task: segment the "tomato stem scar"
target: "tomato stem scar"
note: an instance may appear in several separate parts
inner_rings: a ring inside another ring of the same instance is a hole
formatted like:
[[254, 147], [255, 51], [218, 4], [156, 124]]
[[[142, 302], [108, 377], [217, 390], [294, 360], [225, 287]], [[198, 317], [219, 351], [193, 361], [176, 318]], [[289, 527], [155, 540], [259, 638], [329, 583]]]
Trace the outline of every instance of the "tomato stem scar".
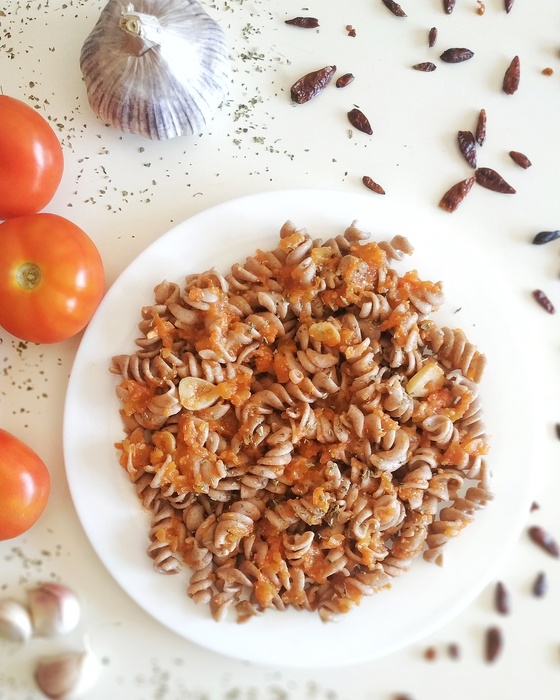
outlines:
[[34, 263], [27, 262], [21, 265], [16, 272], [16, 280], [18, 285], [24, 290], [31, 291], [39, 285], [41, 281], [41, 269]]

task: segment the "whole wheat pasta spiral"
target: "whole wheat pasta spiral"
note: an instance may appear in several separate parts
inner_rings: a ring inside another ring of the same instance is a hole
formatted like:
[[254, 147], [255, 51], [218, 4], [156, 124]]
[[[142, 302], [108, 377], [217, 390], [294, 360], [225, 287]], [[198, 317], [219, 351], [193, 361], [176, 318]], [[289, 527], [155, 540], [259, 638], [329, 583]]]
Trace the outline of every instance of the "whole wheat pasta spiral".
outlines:
[[442, 284], [421, 280], [415, 270], [399, 274], [392, 265], [414, 251], [402, 235], [376, 244], [354, 222], [341, 234], [322, 242], [287, 222], [273, 251], [258, 251], [223, 274], [215, 269], [187, 276], [183, 285], [163, 280], [155, 289], [153, 304], [141, 308], [136, 352], [114, 356], [110, 370], [116, 377], [125, 437], [118, 445], [121, 465], [133, 485], [141, 505], [152, 514], [147, 549], [157, 571], [168, 574], [191, 569], [185, 592], [220, 621], [234, 610], [238, 621], [245, 621], [269, 608], [315, 611], [326, 621], [346, 612], [408, 570], [417, 556], [441, 564], [445, 547], [490, 499], [483, 407], [478, 387], [486, 360], [460, 329], [440, 328], [430, 316], [443, 302]]

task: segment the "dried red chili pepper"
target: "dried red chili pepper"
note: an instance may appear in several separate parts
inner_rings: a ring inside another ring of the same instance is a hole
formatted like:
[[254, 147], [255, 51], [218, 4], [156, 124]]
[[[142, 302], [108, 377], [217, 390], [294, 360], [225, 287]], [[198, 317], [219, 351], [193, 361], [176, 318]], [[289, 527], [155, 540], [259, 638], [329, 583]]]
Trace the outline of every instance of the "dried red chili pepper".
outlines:
[[291, 98], [294, 103], [302, 104], [310, 100], [320, 93], [330, 82], [336, 70], [336, 66], [332, 65], [309, 73], [298, 79], [291, 87]]
[[443, 8], [446, 14], [451, 14], [455, 8], [456, 0], [443, 0]]
[[551, 314], [555, 314], [555, 308], [550, 300], [546, 294], [541, 290], [533, 290], [533, 296], [538, 303], [542, 306], [544, 310]]
[[510, 151], [509, 154], [512, 159], [516, 164], [525, 169], [529, 168], [532, 164], [528, 157], [522, 153], [515, 151]]
[[556, 558], [560, 557], [560, 549], [557, 543], [551, 535], [542, 528], [538, 526], [531, 526], [528, 532], [532, 541], [552, 556]]
[[494, 626], [489, 628], [486, 630], [485, 651], [485, 658], [488, 663], [491, 663], [495, 661], [501, 652], [503, 647], [503, 637], [500, 628]]
[[515, 56], [512, 60], [505, 73], [502, 87], [504, 92], [509, 95], [513, 94], [518, 90], [520, 82], [520, 61], [519, 56]]
[[459, 659], [461, 655], [461, 651], [460, 647], [457, 643], [453, 642], [448, 645], [448, 651], [449, 657], [455, 660]]
[[363, 112], [359, 108], [354, 108], [347, 113], [348, 118], [351, 124], [357, 129], [367, 134], [372, 135], [373, 131], [369, 121]]
[[437, 651], [435, 647], [431, 646], [430, 646], [425, 649], [424, 654], [424, 658], [429, 661], [434, 661], [437, 657]]
[[476, 168], [477, 158], [475, 136], [469, 131], [459, 131], [457, 137], [459, 148], [467, 163], [474, 169]]
[[436, 43], [438, 34], [438, 31], [436, 27], [432, 27], [429, 32], [428, 37], [428, 44], [431, 49]]
[[487, 119], [486, 110], [482, 108], [479, 113], [476, 127], [475, 136], [476, 142], [481, 146], [484, 144], [486, 137]]
[[415, 64], [411, 67], [414, 69], [423, 72], [432, 72], [436, 70], [436, 65], [432, 62], [420, 62], [422, 63]]
[[469, 49], [465, 48], [451, 48], [444, 51], [440, 56], [441, 60], [447, 63], [458, 63], [466, 61], [470, 59], [474, 56], [474, 52]]
[[303, 28], [315, 28], [319, 27], [319, 22], [317, 18], [304, 16], [299, 16], [285, 21], [286, 24], [295, 26]]
[[455, 184], [445, 193], [439, 203], [439, 207], [450, 213], [454, 212], [458, 207], [470, 191], [475, 181], [475, 177], [471, 177]]
[[478, 184], [488, 189], [499, 193], [508, 194], [515, 194], [516, 190], [510, 185], [494, 170], [490, 168], [478, 168], [475, 172], [475, 177]]
[[548, 590], [548, 582], [546, 576], [544, 572], [540, 572], [537, 576], [533, 585], [532, 590], [534, 597], [544, 597]]
[[508, 14], [510, 12], [513, 6], [514, 2], [514, 0], [505, 0], [504, 4], [505, 6], [505, 10]]
[[506, 615], [510, 614], [511, 610], [511, 597], [509, 592], [506, 588], [503, 582], [499, 581], [496, 585], [495, 594], [495, 602], [496, 610], [501, 614]]
[[396, 16], [401, 17], [406, 17], [407, 15], [398, 3], [393, 0], [382, 0], [383, 4]]
[[379, 194], [385, 194], [385, 190], [377, 183], [370, 177], [366, 175], [362, 179], [363, 184], [369, 189]]
[[531, 243], [535, 245], [540, 245], [548, 243], [560, 238], [560, 230], [555, 230], [551, 231], [543, 231], [536, 234]]
[[337, 88], [343, 88], [350, 84], [354, 79], [354, 75], [351, 73], [346, 73], [338, 78], [335, 84]]

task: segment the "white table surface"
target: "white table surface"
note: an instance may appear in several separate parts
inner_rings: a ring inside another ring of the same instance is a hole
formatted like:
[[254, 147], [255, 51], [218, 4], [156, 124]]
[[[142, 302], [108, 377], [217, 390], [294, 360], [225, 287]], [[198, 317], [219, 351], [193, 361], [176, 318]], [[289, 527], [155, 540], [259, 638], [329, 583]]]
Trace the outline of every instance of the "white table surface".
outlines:
[[[526, 301], [522, 318], [510, 316], [506, 307], [497, 323], [516, 324], [521, 358], [533, 368], [537, 399], [534, 409], [546, 430], [527, 469], [527, 483], [540, 507], [527, 515], [527, 525], [539, 524], [560, 539], [560, 444], [554, 426], [560, 421], [559, 332], [557, 316], [549, 316], [530, 298], [532, 289], [543, 288], [560, 308], [560, 246], [530, 246], [536, 232], [560, 227], [559, 165], [560, 63], [560, 4], [552, 0], [517, 0], [508, 16], [501, 0], [486, 0], [482, 16], [475, 0], [458, 0], [453, 15], [443, 13], [441, 0], [402, 0], [408, 18], [395, 18], [378, 0], [279, 2], [260, 0], [215, 0], [206, 7], [226, 32], [234, 68], [231, 92], [206, 134], [160, 143], [122, 134], [98, 121], [88, 107], [78, 61], [80, 48], [104, 4], [96, 0], [0, 0], [0, 89], [30, 103], [53, 124], [64, 148], [65, 172], [61, 186], [46, 210], [68, 217], [87, 232], [97, 244], [105, 263], [108, 286], [146, 246], [175, 224], [215, 204], [246, 194], [288, 188], [314, 188], [366, 192], [360, 178], [367, 173], [386, 188], [385, 198], [371, 193], [372, 206], [432, 207], [432, 215], [448, 222], [449, 233], [469, 231], [474, 243], [510, 278], [518, 295]], [[560, 562], [531, 544], [525, 531], [498, 576], [512, 593], [512, 614], [500, 617], [493, 606], [494, 580], [458, 618], [420, 642], [382, 659], [337, 669], [306, 670], [257, 666], [215, 655], [175, 635], [153, 620], [120, 589], [98, 559], [84, 533], [70, 497], [62, 454], [62, 422], [66, 385], [80, 336], [49, 347], [23, 343], [0, 330], [0, 425], [30, 444], [50, 467], [53, 491], [44, 515], [26, 535], [0, 543], [0, 593], [23, 599], [27, 588], [43, 580], [58, 580], [76, 589], [85, 606], [81, 627], [69, 636], [52, 641], [35, 639], [22, 648], [0, 643], [0, 700], [40, 698], [31, 675], [37, 656], [80, 646], [85, 634], [103, 663], [102, 677], [86, 697], [92, 700], [177, 700], [185, 698], [227, 700], [389, 700], [401, 692], [416, 700], [522, 700], [531, 697], [547, 700], [560, 696]], [[519, 191], [513, 197], [477, 189], [452, 216], [436, 208], [441, 195], [452, 183], [471, 174], [455, 147], [456, 131], [472, 128], [480, 107], [488, 112], [488, 134], [483, 163], [499, 170]], [[305, 106], [295, 106], [289, 100], [289, 87], [301, 75], [329, 63], [357, 77], [345, 90], [330, 89]], [[503, 628], [505, 647], [495, 664], [484, 662], [483, 631], [492, 624]], [[522, 76], [519, 92], [509, 97], [500, 91], [504, 70], [516, 53], [521, 58]], [[350, 129], [345, 113], [358, 104], [375, 126], [372, 138]], [[469, 46], [476, 54], [470, 62], [452, 66], [439, 62], [439, 52], [451, 46]], [[285, 26], [285, 18], [308, 14], [320, 20], [318, 31]], [[548, 575], [549, 594], [538, 600], [530, 589], [540, 570]], [[511, 163], [508, 150], [524, 151], [534, 163], [526, 172]], [[417, 73], [410, 65], [431, 59], [439, 66], [434, 73]], [[520, 423], [511, 425], [511, 440], [532, 440]], [[440, 32], [435, 48], [427, 48], [427, 32], [434, 25]], [[462, 657], [449, 659], [447, 644], [458, 643]], [[432, 662], [423, 657], [428, 646], [438, 653]], [[347, 24], [356, 28], [356, 38], [347, 36]]]

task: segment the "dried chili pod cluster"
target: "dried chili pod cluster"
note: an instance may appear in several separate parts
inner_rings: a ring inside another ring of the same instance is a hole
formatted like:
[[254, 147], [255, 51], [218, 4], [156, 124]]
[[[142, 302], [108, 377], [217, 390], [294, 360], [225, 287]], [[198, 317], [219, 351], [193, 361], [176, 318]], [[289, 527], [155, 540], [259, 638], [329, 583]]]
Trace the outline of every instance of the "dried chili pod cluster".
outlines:
[[[557, 556], [554, 552], [556, 551], [557, 547], [550, 535], [538, 528], [532, 528], [529, 533], [532, 540], [544, 548], [552, 555]], [[534, 236], [531, 242], [534, 245], [544, 245], [560, 239], [560, 230], [546, 230], [538, 233]], [[545, 292], [539, 289], [535, 289], [532, 293], [534, 299], [548, 314], [556, 314], [556, 308]], [[560, 423], [556, 423], [556, 435], [560, 440]], [[558, 548], [559, 552], [560, 555], [560, 548]]]
[[[446, 211], [453, 212], [464, 199], [471, 189], [474, 182], [487, 189], [504, 194], [515, 194], [516, 190], [494, 169], [487, 167], [477, 167], [477, 146], [481, 147], [486, 142], [487, 116], [485, 109], [480, 109], [477, 119], [474, 132], [469, 130], [461, 130], [457, 132], [457, 141], [459, 150], [466, 161], [475, 171], [474, 177], [463, 180], [455, 184], [447, 191], [439, 202], [439, 206]], [[516, 164], [525, 169], [531, 166], [531, 162], [527, 156], [517, 151], [510, 151], [509, 155]], [[541, 236], [545, 238], [545, 232]]]
[[[451, 48], [442, 52], [439, 58], [445, 63], [460, 63], [469, 60], [474, 56], [474, 52], [466, 48]], [[424, 72], [432, 72], [436, 69], [436, 65], [431, 61], [424, 61], [412, 65], [412, 67], [416, 70]], [[428, 41], [430, 47], [434, 47], [437, 36], [437, 30], [435, 27], [430, 30]]]
[[[453, 47], [445, 50], [439, 55], [440, 60], [446, 63], [461, 63], [469, 60], [474, 56], [474, 52], [468, 48], [460, 47]], [[431, 72], [437, 68], [433, 62], [425, 61], [412, 65], [414, 69], [425, 72]], [[432, 27], [429, 31], [428, 36], [428, 45], [431, 49], [436, 43], [438, 35], [438, 31], [436, 27]], [[444, 0], [444, 11], [449, 14], [453, 11], [455, 4], [455, 0]]]

